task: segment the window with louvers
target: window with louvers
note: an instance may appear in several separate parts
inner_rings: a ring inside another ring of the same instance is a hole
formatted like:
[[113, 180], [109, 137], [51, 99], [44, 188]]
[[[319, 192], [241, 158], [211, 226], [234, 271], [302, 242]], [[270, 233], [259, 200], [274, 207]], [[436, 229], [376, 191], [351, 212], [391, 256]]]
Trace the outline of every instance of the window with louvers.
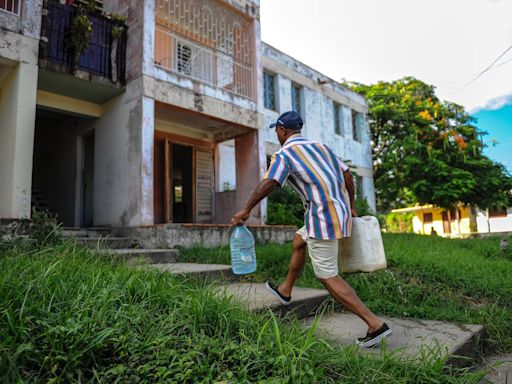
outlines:
[[177, 62], [176, 64], [178, 72], [188, 75], [192, 75], [191, 65], [192, 53], [192, 48], [179, 42], [177, 44]]

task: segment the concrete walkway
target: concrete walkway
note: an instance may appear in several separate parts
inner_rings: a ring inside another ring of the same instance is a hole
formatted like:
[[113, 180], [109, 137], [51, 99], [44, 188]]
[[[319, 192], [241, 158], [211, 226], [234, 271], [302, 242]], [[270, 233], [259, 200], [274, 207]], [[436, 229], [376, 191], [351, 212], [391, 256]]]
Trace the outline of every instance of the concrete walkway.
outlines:
[[[446, 364], [459, 367], [471, 365], [481, 345], [480, 340], [483, 334], [483, 327], [479, 325], [460, 325], [439, 321], [413, 320], [385, 317], [383, 318], [393, 330], [393, 335], [386, 341], [385, 348], [389, 351], [400, 354], [405, 358], [414, 360], [424, 358], [443, 357], [448, 354], [452, 355]], [[222, 283], [217, 286], [218, 292], [228, 294], [251, 310], [256, 311], [263, 311], [269, 309], [279, 315], [292, 314], [303, 321], [306, 327], [310, 326], [314, 321], [320, 306], [331, 298], [326, 290], [296, 287], [293, 291], [292, 301], [290, 305], [284, 306], [265, 288], [264, 284], [252, 283], [240, 283], [228, 265], [206, 265], [191, 263], [174, 263], [172, 264], [155, 264], [147, 266], [171, 273], [218, 280]], [[318, 325], [317, 334], [339, 343], [345, 346], [354, 345], [354, 340], [366, 334], [366, 325], [354, 315], [349, 313], [333, 313], [323, 316]], [[381, 346], [371, 349], [360, 348], [361, 352], [379, 354]]]
[[495, 384], [512, 384], [512, 354], [506, 354], [508, 355], [496, 356], [490, 357], [486, 359], [486, 367], [492, 371], [487, 375], [485, 379], [487, 382]]
[[[431, 357], [442, 357], [448, 355], [454, 355], [448, 362], [453, 366], [468, 366], [469, 360], [477, 357], [478, 346], [483, 334], [483, 327], [479, 325], [461, 325], [439, 321], [405, 319], [381, 317], [389, 325], [393, 332], [392, 336], [386, 340], [385, 344], [377, 346], [371, 349], [361, 349], [362, 352], [375, 353], [380, 353], [382, 348], [388, 351], [392, 351], [408, 359], [419, 360]], [[317, 334], [338, 342], [343, 345], [353, 345], [356, 338], [366, 335], [367, 328], [363, 321], [351, 313], [335, 313], [323, 317], [317, 326]], [[308, 319], [304, 322], [309, 325], [313, 323], [314, 319]]]

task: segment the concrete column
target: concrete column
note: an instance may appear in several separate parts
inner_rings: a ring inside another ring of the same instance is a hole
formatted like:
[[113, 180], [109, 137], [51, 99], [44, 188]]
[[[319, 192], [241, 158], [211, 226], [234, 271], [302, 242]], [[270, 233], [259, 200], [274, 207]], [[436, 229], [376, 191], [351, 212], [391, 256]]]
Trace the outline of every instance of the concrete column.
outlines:
[[30, 218], [31, 202], [32, 161], [34, 137], [38, 70], [37, 65], [21, 63], [12, 69], [10, 73], [0, 85], [0, 218]]
[[[237, 184], [236, 195], [236, 204], [237, 210], [241, 209], [250, 197], [256, 186], [260, 180], [260, 166], [259, 161], [260, 157], [258, 145], [258, 131], [253, 131], [235, 138], [236, 173]], [[248, 223], [253, 224], [260, 224], [262, 219], [260, 204], [252, 212], [250, 217]]]
[[154, 100], [143, 96], [141, 90], [142, 77], [131, 83], [124, 94], [109, 102], [104, 105], [104, 115], [95, 123], [95, 165], [94, 188], [94, 225], [131, 226], [150, 225], [154, 224], [153, 200], [153, 158], [154, 136]]

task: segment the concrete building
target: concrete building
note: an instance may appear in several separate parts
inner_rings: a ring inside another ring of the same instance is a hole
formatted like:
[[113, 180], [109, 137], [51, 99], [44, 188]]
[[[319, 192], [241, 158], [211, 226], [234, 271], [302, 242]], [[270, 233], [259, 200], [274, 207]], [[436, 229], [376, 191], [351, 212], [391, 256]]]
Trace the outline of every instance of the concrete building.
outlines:
[[[261, 174], [258, 158], [258, 129], [264, 123], [259, 89], [261, 74], [259, 19], [259, 2], [250, 0], [182, 0], [110, 1], [96, 2], [102, 13], [85, 11], [93, 32], [87, 50], [80, 55], [77, 63], [65, 42], [81, 13], [73, 6], [50, 0], [15, 1], [14, 9], [10, 9], [12, 1], [0, 2], [1, 30], [0, 48], [2, 83], [0, 146], [1, 160], [0, 218], [22, 218], [30, 216], [31, 203], [45, 207], [58, 214], [66, 226], [138, 226], [169, 222], [216, 222], [237, 209], [238, 196], [247, 194]], [[235, 140], [237, 189], [234, 193], [217, 194], [215, 179], [220, 162], [216, 152], [218, 144], [227, 140]], [[119, 18], [124, 18], [129, 29], [126, 42], [119, 38]], [[119, 50], [115, 66], [111, 65], [112, 50]], [[252, 222], [261, 222], [261, 213], [255, 210]], [[115, 33], [118, 40], [114, 49], [111, 45]]]
[[[261, 42], [259, 18], [259, 0], [96, 0], [97, 10], [76, 7], [85, 1], [29, 0], [12, 0], [0, 2], [0, 204], [0, 218], [15, 219], [30, 217], [31, 207], [46, 208], [59, 215], [65, 226], [96, 226], [131, 227], [170, 223], [225, 223], [243, 204], [266, 169], [266, 158], [277, 147], [273, 132], [263, 128], [281, 112], [292, 107], [292, 95], [304, 109], [308, 137], [326, 142], [342, 157], [353, 161], [362, 192], [374, 208], [371, 159], [365, 115], [367, 110], [364, 99], [322, 75]], [[92, 30], [86, 49], [77, 56], [71, 44], [88, 35], [88, 25]], [[264, 204], [253, 212], [251, 223], [265, 222], [265, 208]], [[268, 106], [269, 72], [274, 78], [274, 107]]]

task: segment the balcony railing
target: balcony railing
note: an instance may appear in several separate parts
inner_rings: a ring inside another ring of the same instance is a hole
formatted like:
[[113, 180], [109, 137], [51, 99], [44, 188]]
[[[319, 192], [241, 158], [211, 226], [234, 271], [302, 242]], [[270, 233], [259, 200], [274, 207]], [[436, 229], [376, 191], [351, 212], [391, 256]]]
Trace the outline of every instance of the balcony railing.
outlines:
[[191, 40], [164, 26], [157, 24], [155, 40], [155, 64], [164, 68], [229, 91], [243, 97], [254, 99], [254, 93], [253, 66], [249, 63], [244, 62], [224, 53]]
[[21, 12], [21, 0], [0, 0], [0, 10], [3, 10], [14, 14], [19, 16]]
[[[79, 57], [78, 63], [73, 63], [73, 49], [69, 43], [69, 36], [72, 23], [78, 12], [77, 7], [64, 5], [54, 1], [45, 1], [45, 9], [42, 27], [42, 46], [40, 50], [40, 58], [69, 69], [78, 69], [89, 73], [123, 83], [125, 82], [126, 62], [126, 26], [121, 22], [106, 17], [100, 14], [85, 13], [92, 26], [92, 36], [86, 49]], [[116, 36], [115, 28], [122, 32]]]

